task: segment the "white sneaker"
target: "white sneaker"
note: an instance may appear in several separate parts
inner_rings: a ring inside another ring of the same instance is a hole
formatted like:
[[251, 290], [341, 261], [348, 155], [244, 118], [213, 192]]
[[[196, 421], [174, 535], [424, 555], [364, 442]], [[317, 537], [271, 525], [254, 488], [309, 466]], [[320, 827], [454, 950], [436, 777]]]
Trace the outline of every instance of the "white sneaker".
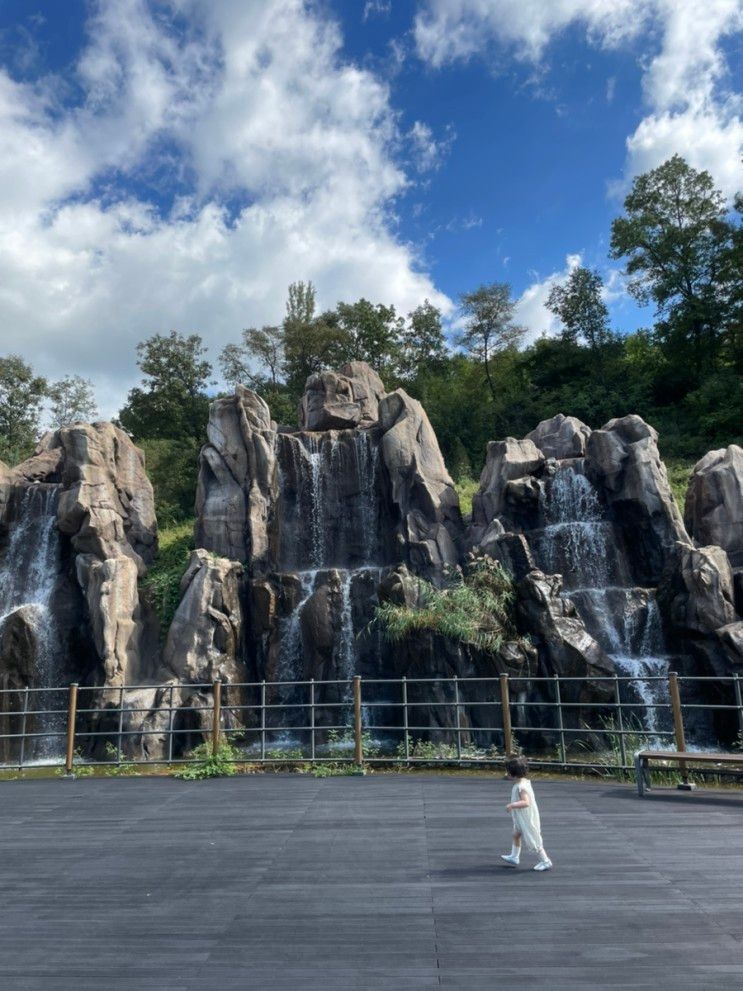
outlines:
[[519, 865], [519, 859], [510, 854], [508, 855], [501, 855], [501, 859], [509, 866], [516, 867]]
[[553, 865], [551, 860], [547, 860], [545, 861], [541, 861], [534, 866], [533, 870], [541, 872], [546, 871], [552, 869]]

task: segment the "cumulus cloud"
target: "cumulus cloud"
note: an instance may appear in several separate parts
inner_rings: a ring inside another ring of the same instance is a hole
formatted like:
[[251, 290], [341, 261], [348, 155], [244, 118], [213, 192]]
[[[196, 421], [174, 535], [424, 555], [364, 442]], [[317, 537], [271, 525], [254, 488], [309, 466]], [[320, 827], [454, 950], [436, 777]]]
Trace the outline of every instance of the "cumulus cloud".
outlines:
[[[419, 56], [435, 67], [476, 55], [499, 59], [504, 49], [525, 63], [540, 64], [551, 41], [572, 24], [583, 28], [591, 45], [614, 49], [632, 42], [642, 47], [644, 70], [643, 86], [648, 112], [627, 141], [626, 179], [659, 164], [676, 152], [682, 153], [695, 167], [708, 169], [729, 197], [740, 185], [739, 163], [743, 139], [740, 97], [729, 87], [729, 70], [723, 48], [724, 39], [743, 28], [743, 8], [738, 0], [551, 0], [550, 4], [537, 0], [424, 0], [416, 17], [414, 31]], [[615, 82], [609, 81], [607, 99], [612, 100]]]
[[525, 343], [531, 343], [541, 336], [556, 336], [561, 326], [559, 319], [546, 308], [547, 299], [552, 288], [556, 285], [564, 282], [573, 270], [582, 264], [582, 254], [567, 254], [563, 271], [554, 272], [543, 278], [536, 278], [523, 292], [517, 301], [514, 313], [514, 321], [527, 329]]
[[288, 281], [311, 278], [322, 306], [362, 295], [396, 304], [403, 311], [428, 298], [445, 309], [451, 305], [420, 268], [415, 250], [395, 237], [389, 207], [409, 182], [392, 155], [401, 138], [387, 87], [374, 74], [342, 59], [338, 25], [299, 0], [173, 0], [168, 7], [141, 0], [103, 0], [88, 23], [88, 40], [69, 78], [22, 82], [0, 69], [0, 314], [4, 352], [19, 351], [49, 376], [77, 372], [95, 380], [103, 412], [112, 413], [135, 378], [134, 345], [154, 332], [198, 330], [214, 349], [235, 338], [243, 326], [280, 320]]

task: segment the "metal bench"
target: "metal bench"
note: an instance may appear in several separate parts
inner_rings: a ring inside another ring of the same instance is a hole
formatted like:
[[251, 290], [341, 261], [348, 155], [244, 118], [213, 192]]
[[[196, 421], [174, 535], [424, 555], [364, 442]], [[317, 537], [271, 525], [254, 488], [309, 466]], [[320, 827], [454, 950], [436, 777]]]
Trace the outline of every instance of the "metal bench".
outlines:
[[654, 761], [675, 762], [680, 766], [684, 775], [686, 788], [691, 788], [686, 779], [686, 768], [688, 764], [738, 765], [743, 771], [743, 754], [702, 753], [683, 751], [640, 751], [635, 756], [635, 769], [638, 795], [642, 797], [645, 791], [651, 789], [649, 774], [649, 762]]

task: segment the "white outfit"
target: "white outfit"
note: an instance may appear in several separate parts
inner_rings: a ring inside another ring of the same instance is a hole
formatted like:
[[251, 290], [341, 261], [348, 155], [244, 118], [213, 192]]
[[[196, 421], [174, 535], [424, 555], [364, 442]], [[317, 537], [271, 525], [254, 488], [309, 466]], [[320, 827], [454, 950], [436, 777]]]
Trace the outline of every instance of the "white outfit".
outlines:
[[520, 793], [523, 791], [527, 793], [531, 804], [524, 808], [519, 808], [511, 810], [514, 832], [520, 834], [527, 849], [535, 852], [540, 850], [543, 845], [541, 834], [541, 826], [539, 813], [530, 779], [522, 778], [513, 785], [511, 796], [511, 802], [520, 801], [522, 797]]

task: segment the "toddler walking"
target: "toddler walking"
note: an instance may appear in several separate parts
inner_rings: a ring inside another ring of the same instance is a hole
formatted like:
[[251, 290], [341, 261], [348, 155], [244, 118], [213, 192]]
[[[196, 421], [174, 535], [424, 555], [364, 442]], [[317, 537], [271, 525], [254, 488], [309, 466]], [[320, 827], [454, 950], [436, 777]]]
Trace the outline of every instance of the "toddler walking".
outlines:
[[538, 871], [546, 871], [551, 869], [553, 865], [544, 848], [541, 835], [541, 828], [539, 812], [531, 783], [527, 776], [529, 767], [524, 757], [514, 757], [506, 760], [505, 765], [508, 776], [514, 781], [510, 802], [506, 807], [506, 811], [511, 813], [513, 824], [513, 840], [511, 854], [501, 855], [502, 860], [508, 865], [514, 867], [519, 866], [522, 839], [528, 849], [537, 853], [539, 860], [533, 870]]

